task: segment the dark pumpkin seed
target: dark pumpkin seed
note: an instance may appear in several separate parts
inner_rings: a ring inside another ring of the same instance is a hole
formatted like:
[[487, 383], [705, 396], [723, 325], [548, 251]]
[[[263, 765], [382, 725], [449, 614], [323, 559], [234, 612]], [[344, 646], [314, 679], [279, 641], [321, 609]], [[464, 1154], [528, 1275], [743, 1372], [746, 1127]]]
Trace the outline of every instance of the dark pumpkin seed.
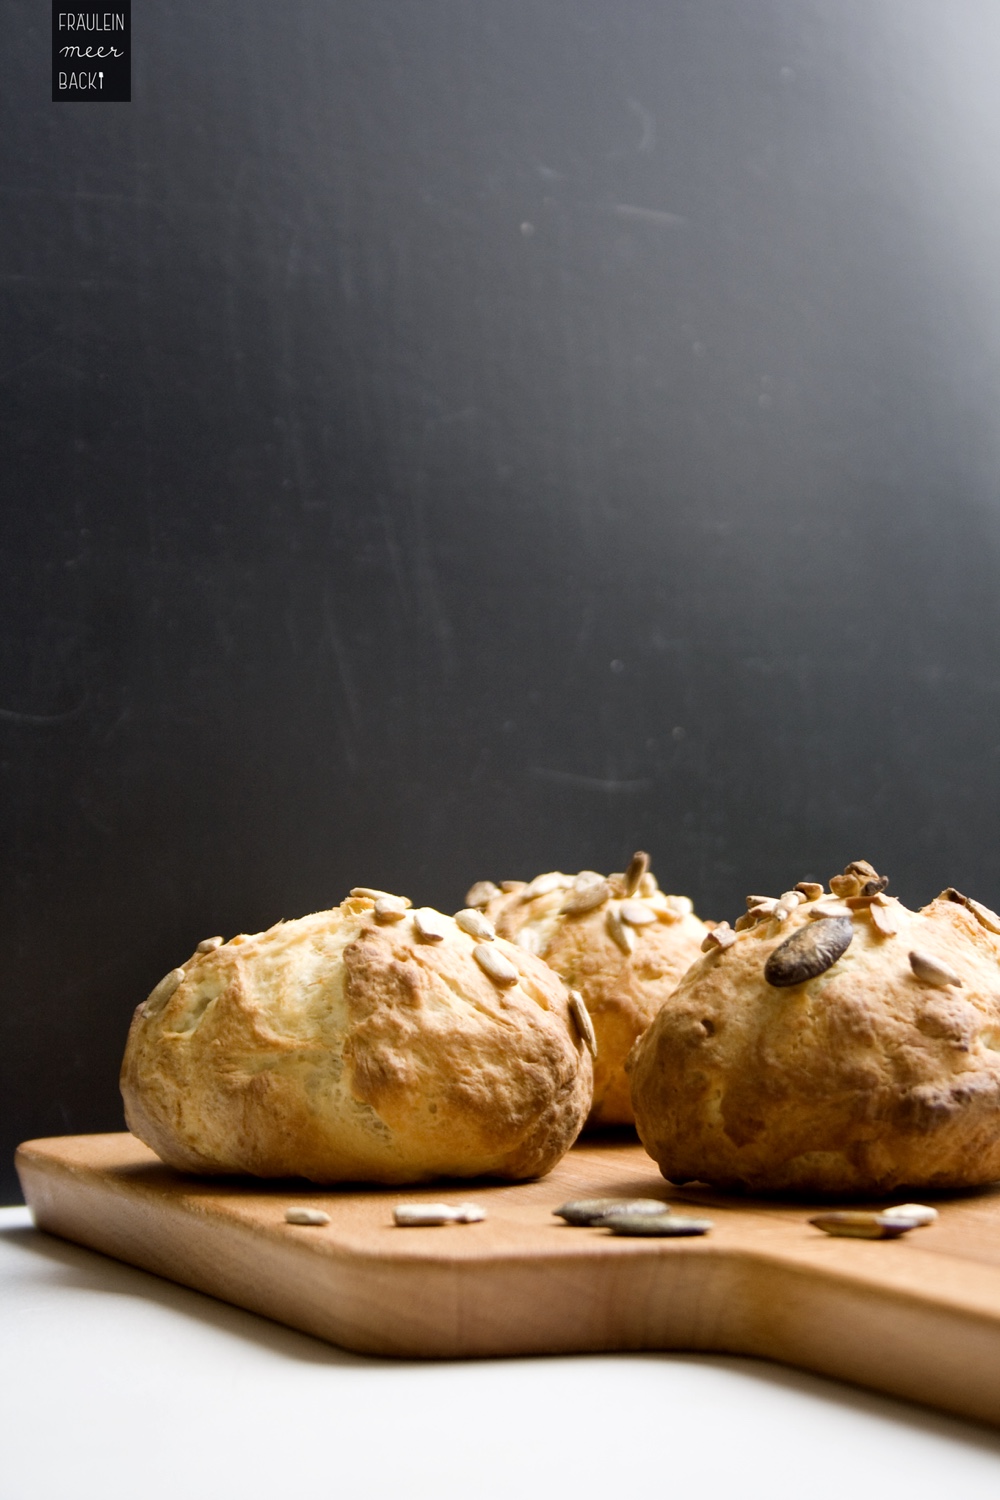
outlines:
[[798, 930], [772, 951], [765, 965], [764, 977], [771, 986], [784, 987], [801, 984], [823, 973], [839, 960], [851, 943], [854, 929], [851, 918], [839, 916], [819, 919]]

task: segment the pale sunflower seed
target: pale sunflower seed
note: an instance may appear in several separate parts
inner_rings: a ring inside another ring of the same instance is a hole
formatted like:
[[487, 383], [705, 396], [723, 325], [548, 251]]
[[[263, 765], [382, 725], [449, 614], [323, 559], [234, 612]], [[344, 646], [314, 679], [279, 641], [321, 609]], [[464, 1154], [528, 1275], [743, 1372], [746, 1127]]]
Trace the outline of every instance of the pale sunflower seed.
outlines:
[[524, 889], [520, 894], [520, 900], [529, 901], [542, 896], [550, 894], [555, 891], [569, 888], [572, 883], [570, 878], [560, 872], [550, 872], [534, 878]]
[[483, 907], [501, 895], [500, 889], [494, 882], [487, 880], [483, 880], [475, 882], [465, 895], [466, 907], [471, 908], [478, 908]]
[[588, 1010], [582, 996], [579, 991], [570, 989], [568, 993], [569, 1009], [582, 1039], [592, 1057], [596, 1059], [598, 1047], [596, 1033]]
[[479, 910], [469, 907], [456, 913], [454, 919], [459, 928], [469, 936], [482, 941], [494, 941], [496, 934], [494, 926]]
[[284, 1218], [287, 1223], [291, 1224], [313, 1226], [322, 1226], [330, 1223], [330, 1215], [321, 1210], [307, 1207], [289, 1207], [285, 1212]]
[[456, 1205], [441, 1203], [426, 1203], [415, 1202], [397, 1204], [393, 1210], [394, 1223], [400, 1227], [435, 1227], [443, 1225], [482, 1222], [486, 1217], [485, 1211], [477, 1205], [468, 1202]]
[[608, 908], [605, 919], [605, 925], [609, 935], [622, 952], [628, 957], [634, 952], [636, 944], [636, 936], [634, 930], [622, 921], [620, 912], [614, 904]]
[[442, 942], [448, 936], [449, 930], [446, 918], [441, 914], [432, 908], [419, 908], [414, 913], [414, 926], [418, 936], [425, 942], [434, 943]]
[[494, 944], [480, 943], [473, 948], [473, 956], [483, 973], [496, 984], [504, 987], [518, 984], [519, 972], [513, 963]]
[[560, 913], [568, 915], [581, 915], [596, 909], [605, 903], [611, 895], [611, 889], [606, 880], [602, 879], [598, 882], [594, 882], [581, 887], [576, 886], [569, 893], [560, 908]]
[[713, 1220], [679, 1216], [672, 1213], [662, 1213], [646, 1215], [635, 1213], [608, 1214], [603, 1221], [603, 1225], [616, 1235], [632, 1237], [689, 1237], [707, 1234], [713, 1228]]
[[647, 870], [640, 879], [638, 893], [641, 897], [650, 897], [658, 891], [658, 883], [651, 871]]
[[410, 903], [408, 899], [389, 895], [378, 898], [375, 902], [374, 911], [375, 921], [380, 924], [390, 924], [399, 922], [406, 916]]
[[883, 1211], [886, 1216], [898, 1219], [908, 1219], [917, 1227], [925, 1227], [935, 1222], [939, 1217], [939, 1212], [935, 1208], [925, 1205], [909, 1203], [888, 1208]]
[[225, 943], [222, 936], [215, 936], [199, 942], [196, 948], [196, 952], [202, 954], [214, 951]]
[[775, 898], [771, 898], [764, 895], [752, 894], [745, 897], [745, 903], [748, 911], [753, 908], [766, 903], [774, 904]]
[[639, 889], [643, 876], [648, 872], [650, 861], [649, 855], [643, 851], [635, 851], [624, 873], [624, 892], [627, 897], [634, 895]]
[[1000, 916], [979, 902], [969, 898], [966, 903], [968, 907], [974, 914], [982, 925], [995, 934], [1000, 934]]
[[792, 909], [802, 903], [805, 899], [802, 894], [796, 888], [783, 893], [779, 898], [779, 904], [786, 906]]
[[501, 892], [507, 894], [515, 894], [521, 891], [525, 888], [526, 882], [519, 880], [504, 880], [500, 882]]
[[574, 877], [573, 884], [573, 890], [581, 890], [586, 887], [603, 883], [605, 879], [600, 873], [592, 870], [582, 870]]
[[172, 970], [163, 977], [149, 994], [144, 1004], [144, 1013], [148, 1014], [159, 1010], [168, 1002], [184, 979], [185, 971], [180, 967]]
[[818, 976], [833, 966], [847, 950], [853, 938], [853, 923], [847, 917], [834, 917], [819, 920], [798, 929], [771, 952], [765, 965], [764, 976], [768, 983], [776, 987], [798, 985]]
[[707, 953], [728, 948], [737, 941], [737, 934], [726, 921], [718, 924], [707, 933], [701, 944], [701, 951]]
[[516, 936], [514, 940], [517, 946], [523, 951], [537, 957], [542, 957], [543, 941], [538, 930], [526, 925]]
[[936, 987], [962, 987], [963, 981], [950, 967], [922, 950], [914, 950], [909, 953], [910, 966], [914, 975], [924, 983]]
[[831, 1236], [876, 1239], [896, 1238], [917, 1226], [915, 1220], [894, 1218], [884, 1213], [845, 1210], [821, 1214], [810, 1219], [810, 1223]]
[[691, 915], [694, 911], [694, 904], [690, 897], [680, 895], [665, 895], [665, 900], [669, 908], [679, 916]]
[[894, 904], [884, 903], [884, 898], [873, 903], [869, 910], [869, 914], [874, 927], [883, 937], [891, 937], [898, 934], [899, 930], [898, 907]]
[[353, 887], [350, 892], [351, 897], [376, 901], [382, 898], [387, 898], [394, 899], [391, 893], [377, 888], [361, 887]]
[[811, 920], [820, 920], [831, 917], [851, 917], [851, 908], [844, 902], [826, 896], [812, 905], [808, 915]]
[[621, 919], [633, 927], [640, 927], [656, 922], [656, 913], [641, 899], [629, 898], [622, 901], [619, 910]]
[[591, 1227], [603, 1224], [608, 1214], [638, 1214], [648, 1216], [670, 1214], [671, 1206], [658, 1200], [602, 1199], [571, 1200], [553, 1211], [554, 1215], [563, 1218], [566, 1223], [576, 1227]]

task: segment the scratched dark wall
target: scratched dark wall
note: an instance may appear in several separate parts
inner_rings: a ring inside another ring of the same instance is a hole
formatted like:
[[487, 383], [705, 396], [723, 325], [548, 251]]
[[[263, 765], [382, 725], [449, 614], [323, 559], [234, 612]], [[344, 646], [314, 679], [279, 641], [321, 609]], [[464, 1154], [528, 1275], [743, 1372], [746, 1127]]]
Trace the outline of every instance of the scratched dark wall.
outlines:
[[251, 930], [335, 901], [356, 881], [386, 886], [453, 910], [472, 879], [621, 864], [635, 846], [650, 848], [665, 885], [692, 893], [705, 915], [734, 915], [744, 896], [868, 856], [915, 903], [950, 882], [1000, 904], [1000, 589], [1000, 15], [983, 0], [367, 0], [165, 0], [135, 7], [132, 105], [50, 104], [47, 10], [27, 0], [4, 0], [0, 234], [3, 591], [0, 597], [4, 1195], [17, 1196], [8, 1156], [18, 1137], [120, 1127], [116, 1071], [132, 1006], [206, 933]]

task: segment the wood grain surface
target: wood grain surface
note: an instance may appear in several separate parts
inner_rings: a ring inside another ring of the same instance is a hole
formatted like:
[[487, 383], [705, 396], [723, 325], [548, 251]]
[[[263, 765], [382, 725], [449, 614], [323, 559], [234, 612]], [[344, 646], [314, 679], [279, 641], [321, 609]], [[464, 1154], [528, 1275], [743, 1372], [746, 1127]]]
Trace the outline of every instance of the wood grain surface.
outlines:
[[[20, 1148], [16, 1164], [38, 1227], [356, 1351], [377, 1355], [444, 1358], [605, 1351], [698, 1350], [762, 1356], [1000, 1425], [1000, 1189], [936, 1199], [940, 1221], [894, 1241], [836, 1240], [809, 1225], [810, 1204], [730, 1198], [668, 1185], [639, 1145], [619, 1142], [578, 1145], [547, 1178], [524, 1184], [459, 1183], [422, 1189], [321, 1189], [307, 1184], [198, 1179], [173, 1172], [128, 1133], [33, 1140]], [[705, 1239], [619, 1239], [603, 1229], [571, 1229], [553, 1216], [553, 1209], [572, 1196], [654, 1197], [706, 1209], [716, 1226]], [[391, 1215], [395, 1202], [420, 1200], [475, 1201], [488, 1211], [484, 1223], [436, 1228], [396, 1228]], [[331, 1219], [323, 1228], [288, 1226], [283, 1213], [292, 1204], [323, 1208]]]

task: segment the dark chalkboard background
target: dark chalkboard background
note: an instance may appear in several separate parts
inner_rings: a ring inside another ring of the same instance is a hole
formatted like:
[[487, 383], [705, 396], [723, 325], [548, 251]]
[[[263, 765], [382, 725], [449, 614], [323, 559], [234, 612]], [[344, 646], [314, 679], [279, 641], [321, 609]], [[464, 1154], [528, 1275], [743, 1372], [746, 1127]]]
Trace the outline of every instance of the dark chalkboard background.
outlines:
[[0, 208], [3, 592], [0, 599], [4, 1194], [16, 1197], [9, 1151], [27, 1135], [120, 1128], [116, 1070], [132, 1006], [205, 934], [253, 929], [337, 901], [354, 882], [382, 885], [454, 910], [472, 879], [621, 864], [636, 845], [650, 849], [663, 884], [691, 893], [704, 915], [736, 915], [744, 896], [869, 857], [912, 904], [950, 883], [1000, 904], [1000, 88], [1000, 14], [991, 0], [327, 0], [165, 0], [133, 6], [133, 103], [84, 106], [49, 102], [49, 14], [37, 0], [4, 0]]

